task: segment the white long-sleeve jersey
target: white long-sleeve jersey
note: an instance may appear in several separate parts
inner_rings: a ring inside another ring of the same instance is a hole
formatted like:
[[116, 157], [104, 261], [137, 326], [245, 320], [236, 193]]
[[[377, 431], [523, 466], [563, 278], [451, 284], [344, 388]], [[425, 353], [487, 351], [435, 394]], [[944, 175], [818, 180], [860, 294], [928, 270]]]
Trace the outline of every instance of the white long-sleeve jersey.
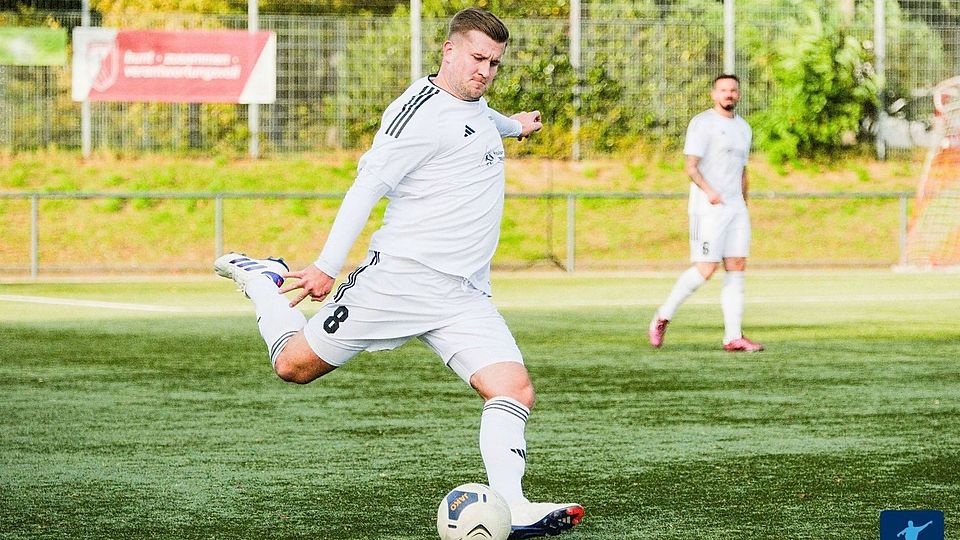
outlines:
[[336, 276], [353, 242], [377, 199], [385, 193], [389, 201], [382, 225], [372, 236], [370, 250], [415, 260], [438, 271], [466, 278], [478, 289], [490, 294], [490, 264], [499, 239], [505, 189], [503, 136], [520, 135], [520, 122], [505, 117], [487, 106], [486, 100], [466, 101], [454, 97], [432, 83], [428, 76], [415, 82], [386, 109], [371, 148], [360, 158], [357, 180], [345, 199], [323, 251], [315, 264], [328, 275]]

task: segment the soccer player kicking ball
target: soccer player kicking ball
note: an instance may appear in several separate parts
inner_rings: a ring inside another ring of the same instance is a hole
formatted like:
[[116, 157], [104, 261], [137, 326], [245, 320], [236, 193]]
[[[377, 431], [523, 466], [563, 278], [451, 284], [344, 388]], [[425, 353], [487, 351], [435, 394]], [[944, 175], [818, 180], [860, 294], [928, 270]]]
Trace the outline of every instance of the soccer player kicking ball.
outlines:
[[684, 145], [685, 169], [691, 180], [688, 210], [690, 221], [690, 252], [693, 265], [680, 276], [666, 300], [655, 312], [648, 331], [650, 344], [657, 349], [662, 345], [667, 326], [681, 304], [712, 276], [722, 260], [725, 274], [721, 297], [724, 325], [723, 349], [732, 352], [754, 352], [763, 350], [763, 346], [743, 336], [741, 325], [744, 307], [744, 275], [749, 249], [751, 230], [747, 207], [748, 191], [747, 163], [752, 139], [751, 127], [734, 110], [740, 98], [739, 79], [734, 75], [722, 74], [714, 80], [711, 93], [714, 106], [694, 117], [689, 124]]
[[[254, 259], [232, 252], [216, 259], [215, 272], [233, 279], [255, 304], [258, 323], [276, 373], [284, 380], [303, 384], [330, 373], [360, 352], [393, 349], [416, 336], [483, 398], [479, 443], [490, 486], [506, 499], [512, 512], [512, 539], [555, 535], [576, 525], [584, 515], [581, 505], [529, 502], [520, 487], [526, 458], [525, 425], [534, 401], [534, 390], [520, 352], [507, 325], [490, 300], [490, 264], [499, 238], [505, 188], [503, 136], [525, 137], [542, 128], [539, 112], [523, 112], [508, 118], [489, 108], [483, 95], [495, 78], [510, 33], [500, 19], [488, 12], [470, 8], [457, 13], [451, 21], [438, 73], [416, 81], [386, 109], [371, 148], [360, 160], [356, 180], [346, 194], [318, 260], [302, 270], [291, 273], [280, 259]], [[365, 263], [353, 271], [327, 304], [308, 321], [294, 306], [308, 297], [317, 302], [328, 297], [349, 251], [378, 200], [386, 194], [389, 201], [381, 228], [373, 235]], [[291, 303], [282, 295], [300, 289]]]

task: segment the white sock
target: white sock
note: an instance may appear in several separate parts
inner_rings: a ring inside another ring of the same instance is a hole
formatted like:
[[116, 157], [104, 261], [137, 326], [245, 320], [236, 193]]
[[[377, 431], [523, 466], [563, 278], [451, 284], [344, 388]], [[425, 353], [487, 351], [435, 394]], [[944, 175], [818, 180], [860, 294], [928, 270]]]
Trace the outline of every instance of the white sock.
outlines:
[[677, 310], [684, 301], [706, 282], [706, 280], [695, 266], [690, 266], [678, 279], [663, 305], [660, 306], [657, 311], [657, 316], [663, 319], [672, 320]]
[[742, 322], [745, 299], [745, 280], [743, 271], [733, 271], [725, 273], [721, 294], [721, 304], [724, 320], [724, 334], [723, 343], [726, 344], [742, 337]]
[[510, 507], [529, 501], [523, 496], [521, 482], [525, 471], [526, 445], [524, 434], [526, 421], [529, 414], [529, 409], [517, 401], [508, 397], [498, 396], [486, 401], [482, 412], [480, 428], [480, 450], [487, 473], [489, 485], [504, 497]]
[[289, 306], [289, 300], [279, 293], [279, 289], [272, 280], [264, 276], [263, 279], [253, 279], [245, 285], [245, 293], [254, 302], [259, 330], [267, 346], [271, 364], [275, 365], [276, 359], [285, 346], [288, 340], [306, 325], [306, 318], [300, 311]]

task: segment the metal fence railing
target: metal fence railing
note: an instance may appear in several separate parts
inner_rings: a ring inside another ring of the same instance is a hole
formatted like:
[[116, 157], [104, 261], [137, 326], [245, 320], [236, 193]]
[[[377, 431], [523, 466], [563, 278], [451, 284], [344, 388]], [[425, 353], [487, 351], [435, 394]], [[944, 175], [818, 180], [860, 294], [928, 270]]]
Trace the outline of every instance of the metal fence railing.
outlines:
[[[226, 250], [244, 249], [249, 253], [284, 255], [292, 265], [307, 264], [316, 257], [342, 198], [341, 193], [288, 193], [0, 192], [0, 268], [6, 275], [107, 272], [208, 272], [212, 259]], [[506, 197], [500, 248], [493, 262], [500, 269], [541, 267], [568, 270], [636, 270], [678, 267], [687, 263], [686, 193], [550, 193], [510, 193]], [[754, 226], [751, 266], [893, 266], [904, 261], [909, 209], [914, 192], [803, 193], [795, 192], [751, 192], [751, 216]], [[361, 261], [370, 232], [377, 226], [381, 203], [351, 254], [351, 261]]]
[[[491, 101], [542, 106], [545, 99], [581, 113], [584, 126], [578, 136], [586, 150], [602, 148], [604, 137], [619, 139], [618, 126], [630, 121], [631, 135], [675, 139], [681, 136], [689, 118], [709, 105], [705, 85], [723, 69], [724, 27], [722, 2], [688, 2], [668, 6], [661, 2], [612, 2], [584, 1], [579, 44], [583, 90], [575, 92], [570, 63], [570, 21], [563, 17], [506, 18], [512, 34], [507, 60], [491, 93]], [[365, 146], [383, 108], [407, 85], [412, 71], [409, 16], [399, 12], [391, 16], [259, 15], [259, 28], [277, 33], [277, 102], [259, 106], [262, 146], [267, 153]], [[227, 104], [91, 103], [92, 146], [117, 151], [235, 151], [247, 148], [247, 106]], [[886, 102], [904, 99], [909, 105], [897, 110], [908, 119], [927, 120], [933, 111], [923, 93], [941, 80], [960, 73], [960, 30], [955, 22], [924, 12], [908, 13], [894, 0], [886, 0]], [[20, 150], [54, 146], [73, 149], [81, 147], [80, 105], [70, 100], [70, 65], [61, 67], [0, 66], [0, 146]], [[738, 2], [736, 13], [736, 65], [744, 83], [743, 115], [765, 108], [772, 91], [760, 68], [769, 62], [761, 45], [788, 37], [788, 28], [804, 22], [801, 5]], [[94, 15], [93, 25], [136, 29], [247, 28], [245, 15], [126, 14], [120, 12]], [[73, 10], [38, 14], [0, 12], [0, 25], [58, 25], [69, 30], [80, 24], [81, 14]], [[422, 74], [435, 71], [446, 18], [422, 19]], [[859, 3], [855, 33], [866, 43], [876, 37], [867, 2]], [[526, 69], [524, 79], [510, 82], [511, 70]], [[568, 145], [569, 133], [552, 132], [551, 136]], [[573, 105], [577, 92], [583, 99]]]

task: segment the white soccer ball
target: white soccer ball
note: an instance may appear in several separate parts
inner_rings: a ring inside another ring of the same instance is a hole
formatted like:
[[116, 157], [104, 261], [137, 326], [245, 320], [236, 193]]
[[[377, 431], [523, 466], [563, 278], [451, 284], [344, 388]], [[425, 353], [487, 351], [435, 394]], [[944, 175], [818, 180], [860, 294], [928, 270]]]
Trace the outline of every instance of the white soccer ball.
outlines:
[[501, 495], [486, 485], [475, 483], [469, 483], [458, 486], [445, 495], [440, 502], [437, 515], [437, 530], [441, 540], [481, 539], [488, 540], [506, 540], [511, 530], [511, 516], [509, 507]]

